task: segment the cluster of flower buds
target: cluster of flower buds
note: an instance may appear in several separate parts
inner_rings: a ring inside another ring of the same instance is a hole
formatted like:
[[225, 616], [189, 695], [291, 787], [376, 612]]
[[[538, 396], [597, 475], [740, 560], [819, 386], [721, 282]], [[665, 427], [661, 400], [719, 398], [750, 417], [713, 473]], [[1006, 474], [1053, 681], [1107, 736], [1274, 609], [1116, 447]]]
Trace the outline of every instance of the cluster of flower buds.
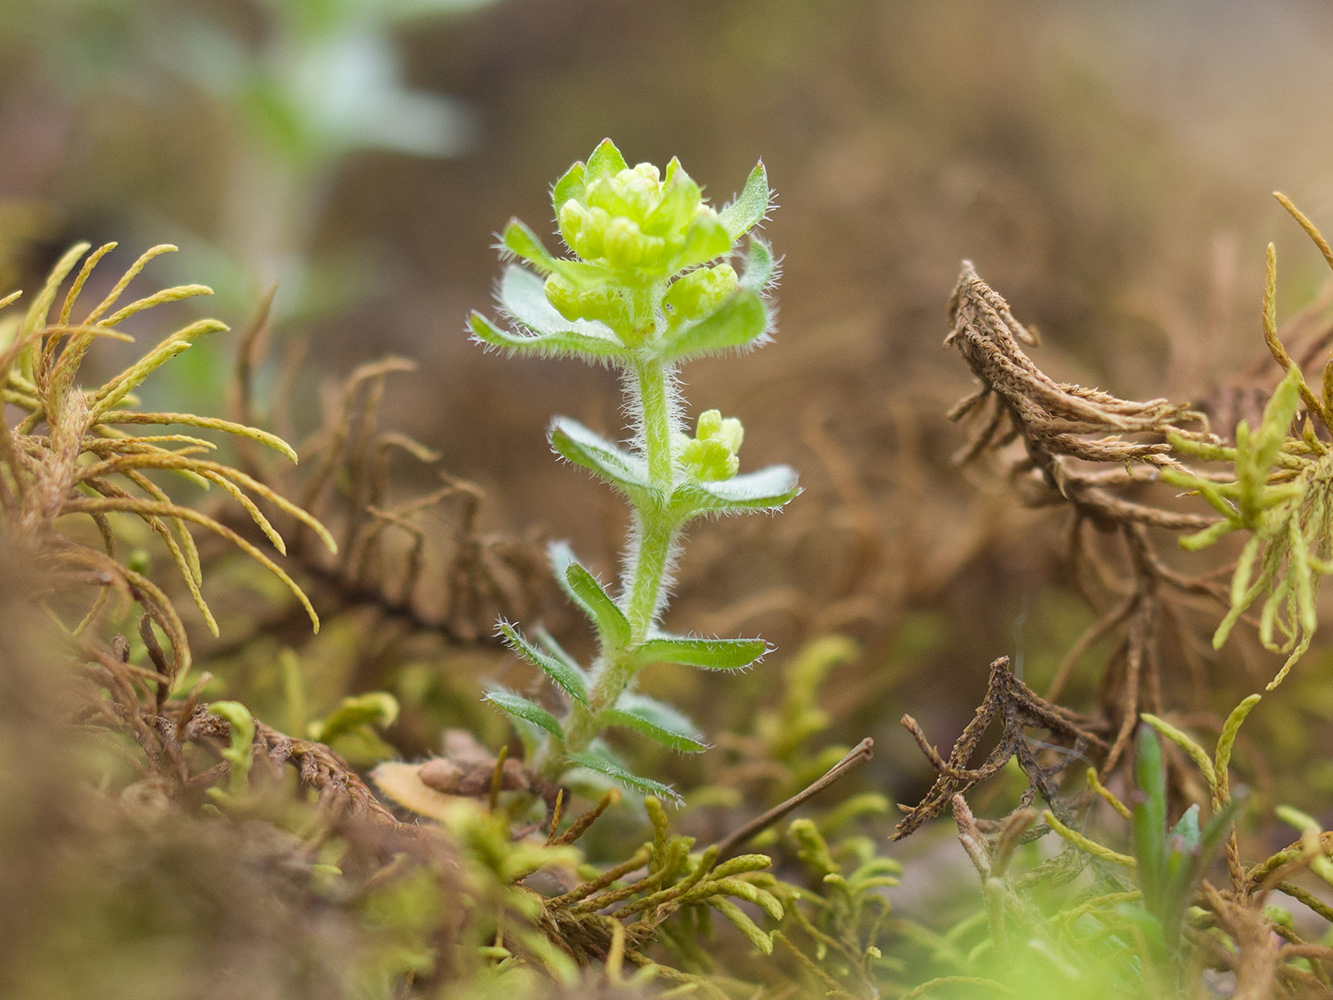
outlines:
[[751, 347], [765, 341], [773, 323], [763, 295], [774, 276], [774, 261], [764, 241], [751, 238], [742, 275], [727, 260], [740, 240], [768, 211], [770, 194], [762, 163], [754, 169], [739, 197], [718, 211], [706, 202], [701, 188], [673, 158], [663, 172], [648, 162], [629, 167], [613, 143], [606, 139], [585, 162], [577, 162], [554, 184], [552, 199], [561, 234], [573, 258], [550, 255], [534, 232], [512, 219], [502, 236], [503, 249], [525, 260], [536, 273], [511, 268], [500, 286], [500, 300], [509, 316], [535, 335], [507, 334], [474, 313], [471, 325], [479, 340], [511, 349], [628, 360], [631, 352], [648, 346], [666, 364], [721, 350]]
[[709, 268], [700, 268], [683, 275], [670, 286], [663, 301], [669, 313], [669, 321], [673, 326], [701, 319], [711, 314], [739, 288], [739, 278], [730, 264], [722, 263]]
[[694, 438], [684, 434], [676, 434], [674, 444], [677, 459], [686, 474], [701, 482], [714, 482], [728, 480], [735, 476], [739, 468], [738, 452], [743, 441], [744, 431], [740, 420], [733, 418], [723, 418], [719, 410], [714, 409], [703, 412], [698, 418]]
[[668, 275], [727, 253], [733, 243], [713, 208], [704, 202], [701, 189], [673, 158], [661, 179], [657, 166], [647, 163], [622, 168], [616, 157], [593, 155], [587, 165], [575, 164], [554, 188], [559, 229], [567, 245], [585, 261], [604, 263], [610, 269], [620, 271], [638, 268], [641, 272]]
[[[653, 319], [636, 308], [636, 292], [730, 252], [734, 241], [714, 209], [704, 201], [701, 189], [673, 158], [662, 177], [657, 167], [645, 162], [629, 168], [614, 145], [608, 142], [598, 147], [587, 163], [575, 163], [553, 187], [553, 200], [562, 238], [586, 266], [576, 269], [562, 268], [546, 277], [546, 299], [568, 320], [597, 320], [632, 336], [634, 329]], [[695, 319], [707, 314], [705, 299], [717, 304], [738, 286], [729, 265], [730, 287], [716, 278], [702, 284], [688, 273], [680, 305]]]

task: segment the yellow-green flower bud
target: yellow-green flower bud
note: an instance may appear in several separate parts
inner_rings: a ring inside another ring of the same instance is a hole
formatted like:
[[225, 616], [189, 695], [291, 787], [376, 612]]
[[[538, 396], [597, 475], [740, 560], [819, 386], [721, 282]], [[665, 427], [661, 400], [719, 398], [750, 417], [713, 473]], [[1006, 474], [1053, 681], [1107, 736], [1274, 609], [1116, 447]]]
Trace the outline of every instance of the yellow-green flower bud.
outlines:
[[568, 320], [582, 319], [600, 321], [615, 329], [622, 329], [628, 322], [628, 312], [623, 299], [615, 288], [603, 283], [580, 287], [559, 274], [552, 274], [545, 281], [544, 289], [547, 300]]
[[627, 269], [640, 265], [653, 250], [660, 250], [663, 242], [660, 238], [645, 236], [633, 220], [623, 217], [610, 219], [602, 235], [605, 258], [610, 266], [619, 269]]
[[738, 289], [738, 278], [733, 268], [725, 263], [709, 268], [703, 268], [687, 273], [672, 284], [664, 298], [664, 303], [671, 311], [671, 319], [673, 323], [696, 320], [711, 314], [729, 296]]
[[631, 210], [630, 204], [623, 195], [623, 187], [615, 182], [614, 178], [598, 178], [589, 182], [586, 187], [586, 203], [590, 208], [603, 210], [611, 216], [629, 217]]
[[603, 255], [602, 234], [605, 224], [599, 226], [595, 213], [586, 206], [574, 199], [569, 199], [559, 208], [558, 221], [561, 234], [567, 245], [584, 259], [594, 259]]
[[659, 173], [654, 165], [642, 162], [631, 169], [620, 171], [612, 181], [629, 208], [629, 217], [641, 224], [657, 206], [661, 199], [662, 194]]
[[743, 441], [744, 431], [740, 420], [733, 418], [723, 418], [719, 410], [710, 410], [701, 413], [697, 421], [695, 438], [679, 435], [676, 442], [680, 462], [687, 474], [700, 481], [718, 481], [733, 478], [739, 469], [738, 453]]
[[673, 160], [667, 171], [667, 179], [662, 188], [661, 196], [651, 213], [645, 219], [643, 225], [645, 232], [664, 236], [683, 232], [695, 218], [702, 205], [702, 192], [698, 185], [679, 167], [678, 162]]

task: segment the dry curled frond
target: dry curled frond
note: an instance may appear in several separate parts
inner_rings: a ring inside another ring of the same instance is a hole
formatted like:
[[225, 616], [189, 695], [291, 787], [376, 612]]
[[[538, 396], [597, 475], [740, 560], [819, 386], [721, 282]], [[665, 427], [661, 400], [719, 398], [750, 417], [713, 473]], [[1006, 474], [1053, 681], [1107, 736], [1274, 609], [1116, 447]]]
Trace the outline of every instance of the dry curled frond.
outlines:
[[[1032, 806], [1038, 793], [1062, 819], [1066, 815], [1057, 784], [1059, 776], [1073, 760], [1086, 760], [1089, 753], [1104, 754], [1109, 747], [1099, 734], [1097, 722], [1041, 699], [1013, 674], [1008, 656], [992, 662], [987, 695], [945, 760], [912, 717], [905, 714], [902, 721], [939, 775], [931, 790], [919, 805], [906, 810], [906, 815], [895, 830], [894, 839], [902, 839], [950, 806], [954, 797], [998, 773], [1011, 758], [1016, 757], [1028, 778], [1028, 786], [1020, 799], [1020, 810]], [[998, 742], [977, 768], [968, 767], [992, 721], [999, 721], [1002, 727]], [[1046, 730], [1053, 742], [1033, 740], [1026, 732], [1030, 729]], [[1042, 764], [1041, 756], [1046, 749], [1057, 754], [1054, 763]]]
[[[1053, 382], [1032, 364], [1017, 345], [1036, 342], [1011, 314], [1005, 302], [965, 264], [949, 307], [954, 328], [945, 342], [957, 345], [983, 386], [953, 410], [958, 419], [994, 396], [994, 409], [961, 457], [966, 460], [1021, 436], [1028, 454], [1015, 473], [1038, 471], [1047, 489], [1046, 502], [1058, 499], [1071, 504], [1077, 517], [1120, 532], [1129, 543], [1134, 529], [1151, 559], [1135, 558], [1134, 602], [1142, 611], [1143, 569], [1157, 562], [1141, 527], [1194, 531], [1180, 543], [1191, 551], [1206, 547], [1234, 531], [1250, 535], [1226, 590], [1207, 578], [1188, 579], [1158, 572], [1157, 577], [1175, 591], [1213, 595], [1229, 608], [1212, 638], [1219, 648], [1242, 617], [1258, 604], [1259, 641], [1287, 658], [1269, 687], [1275, 687], [1308, 649], [1317, 624], [1316, 595], [1320, 578], [1332, 571], [1333, 453], [1327, 443], [1333, 428], [1333, 360], [1325, 363], [1321, 385], [1311, 386], [1304, 373], [1327, 347], [1333, 328], [1321, 319], [1323, 306], [1293, 321], [1295, 350], [1289, 350], [1279, 332], [1276, 313], [1276, 251], [1268, 245], [1263, 315], [1264, 341], [1283, 374], [1254, 422], [1227, 408], [1225, 426], [1235, 434], [1232, 444], [1185, 426], [1203, 419], [1201, 413], [1161, 400], [1133, 404], [1093, 390]], [[1203, 497], [1219, 516], [1210, 518], [1139, 503], [1115, 492], [1156, 478]], [[1327, 240], [1284, 195], [1276, 196], [1333, 266]], [[1097, 635], [1129, 620], [1130, 604], [1123, 604], [1097, 626]], [[1141, 707], [1126, 688], [1120, 748], [1127, 740], [1132, 710]], [[1220, 462], [1230, 466], [1229, 473], [1200, 472], [1182, 462]], [[1078, 461], [1115, 464], [1116, 469], [1090, 471]], [[1066, 675], [1063, 669], [1052, 689], [1058, 691]], [[1140, 642], [1138, 660], [1151, 652]], [[1126, 433], [1139, 435], [1142, 440], [1125, 441]], [[1259, 406], [1251, 391], [1249, 410]]]
[[[255, 746], [257, 755], [279, 770], [288, 762], [296, 767], [301, 783], [317, 792], [320, 805], [339, 816], [364, 816], [393, 826], [397, 822], [390, 811], [378, 801], [368, 787], [338, 754], [322, 743], [288, 736], [260, 722], [256, 722]], [[224, 743], [231, 735], [228, 721], [210, 712], [208, 705], [203, 704], [196, 707], [181, 730], [184, 741], [196, 741], [208, 738]]]
[[[679, 946], [698, 948], [693, 936], [712, 910], [723, 915], [764, 954], [771, 953], [775, 936], [762, 930], [734, 901], [752, 903], [775, 922], [784, 916], [784, 903], [774, 891], [770, 857], [756, 853], [729, 857], [725, 845], [713, 845], [700, 854], [690, 854], [694, 838], [670, 834], [665, 807], [653, 796], [644, 801], [653, 827], [652, 839], [631, 851], [623, 861], [594, 874], [585, 869], [567, 870], [559, 880], [565, 891], [539, 897], [524, 882], [543, 867], [551, 875], [550, 861], [581, 837], [622, 796], [617, 788], [609, 790], [598, 803], [561, 831], [563, 793], [549, 798], [547, 822], [517, 832], [510, 828], [507, 813], [481, 809], [469, 800], [485, 796], [485, 787], [530, 790], [535, 779], [511, 761], [489, 755], [468, 733], [451, 730], [446, 736], [446, 755], [420, 764], [382, 763], [372, 775], [378, 787], [398, 804], [475, 843], [481, 825], [490, 824], [489, 850], [513, 860], [500, 863], [511, 883], [530, 897], [540, 930], [551, 943], [581, 966], [652, 968], [652, 975], [669, 982], [695, 985], [703, 995], [723, 1000], [726, 995], [707, 981], [656, 962], [647, 952], [654, 940], [664, 942], [672, 952]], [[533, 835], [547, 834], [540, 845]]]
[[[16, 427], [0, 419], [0, 513], [4, 532], [29, 553], [51, 584], [43, 598], [75, 588], [94, 587], [98, 594], [74, 634], [85, 632], [99, 617], [111, 592], [139, 602], [168, 638], [173, 652], [165, 671], [168, 683], [189, 665], [189, 645], [179, 616], [161, 587], [117, 560], [113, 517], [135, 516], [162, 539], [206, 622], [216, 634], [217, 626], [200, 590], [202, 572], [198, 549], [187, 524], [197, 525], [241, 549], [289, 586], [318, 628], [318, 618], [301, 588], [263, 550], [217, 518], [175, 501], [153, 476], [167, 472], [206, 487], [216, 485], [241, 507], [278, 551], [284, 552], [283, 539], [256, 505], [255, 496], [270, 503], [335, 547], [333, 538], [314, 517], [239, 470], [203, 457], [216, 447], [210, 441], [184, 434], [143, 435], [123, 429], [148, 425], [177, 425], [215, 430], [268, 446], [295, 462], [295, 451], [277, 436], [244, 424], [189, 414], [144, 412], [129, 408], [134, 390], [158, 368], [204, 336], [228, 329], [215, 319], [198, 320], [174, 332], [115, 377], [91, 390], [76, 383], [85, 355], [98, 339], [133, 340], [117, 327], [135, 315], [163, 304], [212, 292], [200, 284], [167, 288], [116, 308], [127, 287], [151, 259], [176, 248], [160, 245], [141, 255], [100, 301], [78, 320], [73, 314], [98, 262], [115, 247], [114, 242], [89, 253], [90, 244], [78, 244], [61, 259], [22, 320], [8, 325], [12, 335], [0, 358], [4, 402], [24, 412]], [[86, 544], [56, 527], [61, 518], [83, 514], [96, 526], [101, 545]], [[72, 273], [72, 279], [56, 313], [58, 292]], [[18, 298], [17, 292], [0, 303], [8, 306]]]
[[[1073, 514], [1069, 535], [1071, 568], [1075, 581], [1099, 613], [1099, 620], [1074, 644], [1057, 671], [1045, 697], [1057, 699], [1083, 655], [1099, 640], [1114, 638], [1113, 654], [1102, 676], [1099, 702], [1115, 733], [1102, 770], [1107, 774], [1122, 760], [1139, 713], [1159, 710], [1164, 641], [1170, 639], [1192, 665], [1194, 637], [1187, 623], [1202, 603], [1210, 609], [1227, 602], [1226, 588], [1214, 578], [1185, 576], [1169, 568], [1156, 551], [1149, 529], [1202, 532], [1218, 530], [1219, 518], [1174, 509], [1164, 491], [1159, 505], [1139, 498], [1145, 487], [1187, 473], [1179, 458], [1184, 447], [1217, 448], [1202, 414], [1188, 406], [1159, 399], [1139, 403], [1050, 378], [1027, 357], [1020, 344], [1036, 345], [1036, 337], [1014, 318], [1006, 302], [965, 263], [948, 308], [953, 327], [945, 342], [958, 348], [982, 386], [952, 409], [953, 420], [980, 413], [979, 427], [957, 460], [968, 463], [987, 453], [997, 456], [1009, 444], [1021, 439], [1025, 454], [1009, 470], [1025, 502], [1033, 506], [1065, 505]], [[1088, 538], [1087, 523], [1120, 540], [1122, 573], [1103, 555], [1106, 543]]]
[[[1137, 522], [1173, 529], [1201, 529], [1213, 523], [1212, 518], [1172, 512], [1134, 503], [1113, 494], [1109, 489], [1156, 479], [1154, 467], [1175, 464], [1167, 433], [1199, 436], [1187, 426], [1201, 422], [1203, 415], [1185, 405], [1160, 399], [1143, 402], [1125, 401], [1102, 391], [1054, 381], [1031, 362], [1019, 344], [1037, 345], [1037, 337], [1014, 318], [1005, 300], [978, 277], [970, 262], [965, 262], [948, 306], [953, 329], [943, 343], [956, 346], [982, 384], [979, 389], [955, 405], [948, 416], [956, 421], [974, 412], [985, 414], [975, 435], [957, 459], [963, 463], [1022, 438], [1028, 457], [1014, 471], [1019, 474], [1037, 470], [1056, 497], [1073, 504], [1082, 513], [1106, 524]], [[1091, 472], [1077, 467], [1075, 460], [1116, 465], [1115, 473]], [[1150, 468], [1133, 470], [1132, 463], [1144, 463]]]
[[787, 909], [776, 891], [775, 879], [765, 871], [773, 864], [766, 855], [748, 854], [724, 859], [715, 845], [696, 857], [689, 854], [693, 839], [669, 833], [665, 810], [657, 799], [646, 799], [654, 837], [621, 864], [576, 885], [561, 895], [544, 900], [546, 931], [581, 963], [602, 962], [654, 968], [654, 974], [668, 982], [693, 983], [703, 996], [727, 996], [706, 980], [655, 963], [646, 952], [653, 940], [664, 941], [670, 951], [693, 953], [697, 929], [708, 924], [710, 910], [721, 914], [764, 955], [771, 955], [776, 934], [764, 931], [735, 902], [750, 903], [774, 922], [782, 919]]

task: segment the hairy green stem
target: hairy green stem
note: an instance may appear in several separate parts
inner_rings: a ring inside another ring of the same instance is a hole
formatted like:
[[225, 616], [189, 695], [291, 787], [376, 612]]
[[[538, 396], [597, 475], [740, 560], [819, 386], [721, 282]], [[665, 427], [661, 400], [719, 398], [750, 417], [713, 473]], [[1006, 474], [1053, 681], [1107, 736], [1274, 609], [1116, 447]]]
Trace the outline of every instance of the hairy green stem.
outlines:
[[671, 453], [670, 441], [672, 425], [668, 384], [669, 372], [667, 366], [655, 360], [643, 360], [635, 364], [633, 385], [639, 396], [642, 444], [651, 484], [657, 489], [669, 492], [674, 480], [674, 466]]
[[625, 613], [631, 628], [631, 647], [643, 641], [660, 606], [663, 585], [677, 536], [677, 527], [665, 506], [674, 486], [675, 466], [671, 450], [671, 437], [674, 429], [668, 386], [669, 370], [659, 362], [647, 359], [635, 365], [632, 387], [638, 397], [641, 426], [641, 444], [654, 496], [653, 502], [635, 506], [635, 533], [624, 579]]
[[631, 631], [631, 645], [636, 646], [646, 638], [659, 609], [667, 570], [673, 555], [678, 536], [677, 526], [666, 511], [654, 508], [637, 511], [638, 525], [628, 602], [625, 610]]
[[[674, 487], [675, 464], [671, 449], [673, 426], [668, 367], [652, 359], [635, 364], [628, 386], [637, 399], [640, 418], [640, 442], [655, 498], [653, 502], [635, 507], [634, 535], [623, 579], [623, 609], [630, 624], [631, 642], [619, 649], [605, 650], [586, 706], [574, 704], [565, 726], [564, 753], [583, 751], [600, 730], [598, 715], [615, 704], [636, 673], [632, 654], [647, 637], [661, 606], [666, 576], [678, 542], [679, 527], [664, 503]], [[542, 762], [541, 771], [555, 778], [564, 768], [563, 754], [552, 754]]]

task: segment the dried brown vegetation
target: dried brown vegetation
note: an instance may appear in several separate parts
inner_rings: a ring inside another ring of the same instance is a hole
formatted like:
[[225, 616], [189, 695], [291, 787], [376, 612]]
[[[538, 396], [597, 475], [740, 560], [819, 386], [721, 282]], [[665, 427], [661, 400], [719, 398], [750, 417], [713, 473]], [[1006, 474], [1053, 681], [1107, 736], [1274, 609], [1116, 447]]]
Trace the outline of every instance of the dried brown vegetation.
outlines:
[[[439, 462], [439, 455], [402, 432], [380, 428], [380, 413], [389, 379], [415, 371], [417, 365], [406, 358], [390, 357], [358, 366], [343, 382], [325, 385], [323, 424], [301, 446], [305, 461], [300, 469], [270, 461], [257, 448], [240, 448], [245, 471], [278, 494], [295, 498], [303, 508], [333, 525], [339, 544], [335, 559], [301, 523], [291, 523], [292, 555], [310, 578], [321, 607], [371, 606], [411, 628], [438, 632], [452, 643], [492, 642], [495, 619], [525, 614], [545, 606], [551, 597], [540, 539], [484, 533], [477, 526], [485, 495], [476, 485], [440, 471], [441, 486], [422, 495], [400, 499], [391, 496], [389, 466], [397, 453], [426, 464]], [[240, 340], [231, 394], [234, 419], [255, 423], [254, 375], [264, 362], [272, 292]], [[309, 344], [294, 341], [282, 362], [269, 421], [288, 435], [295, 431], [289, 402]], [[422, 515], [440, 512], [432, 521]]]
[[[976, 784], [995, 776], [1012, 758], [1016, 758], [1029, 783], [1019, 799], [1018, 810], [1026, 810], [1036, 802], [1038, 794], [1049, 803], [1063, 821], [1073, 817], [1059, 789], [1058, 778], [1071, 763], [1087, 759], [1086, 753], [1105, 754], [1108, 744], [1091, 730], [1096, 722], [1039, 698], [1014, 676], [1007, 656], [992, 664], [987, 696], [951, 751], [948, 761], [941, 757], [919, 725], [909, 714], [901, 720], [940, 776], [924, 801], [909, 810], [895, 831], [895, 839], [902, 839], [942, 812]], [[978, 768], [968, 767], [989, 727], [998, 720], [1001, 730], [998, 741]], [[1026, 734], [1029, 729], [1045, 730], [1057, 744], [1035, 741]], [[1054, 765], [1043, 765], [1038, 757], [1044, 748], [1059, 751]]]
[[[1218, 519], [1130, 498], [1145, 486], [1160, 481], [1156, 468], [1180, 464], [1167, 440], [1168, 433], [1202, 434], [1203, 416], [1188, 406], [1155, 399], [1144, 403], [1121, 400], [1101, 391], [1055, 382], [1034, 365], [1018, 345], [1038, 340], [1012, 316], [1006, 303], [965, 264], [948, 307], [954, 326], [945, 343], [956, 346], [982, 385], [949, 412], [956, 421], [975, 413], [978, 426], [969, 445], [956, 457], [959, 464], [975, 461], [988, 453], [1004, 463], [1003, 448], [1021, 438], [1023, 456], [1008, 459], [1006, 472], [1025, 503], [1039, 507], [1067, 505], [1070, 571], [1101, 618], [1071, 647], [1045, 696], [1057, 700], [1077, 662], [1092, 644], [1113, 634], [1120, 644], [1103, 674], [1099, 704], [1111, 728], [1112, 741], [1104, 756], [1103, 773], [1109, 773], [1120, 760], [1140, 712], [1162, 710], [1162, 644], [1172, 632], [1180, 648], [1189, 649], [1192, 638], [1179, 632], [1189, 603], [1206, 596], [1227, 602], [1225, 586], [1206, 577], [1187, 577], [1173, 570], [1157, 553], [1149, 529], [1199, 532]], [[1106, 535], [1118, 538], [1129, 573], [1117, 573], [1101, 553]]]
[[[1302, 842], [1246, 869], [1235, 829], [1226, 836], [1227, 886], [1219, 890], [1203, 876], [1236, 808], [1226, 776], [1235, 735], [1261, 696], [1247, 697], [1222, 726], [1215, 760], [1182, 731], [1156, 715], [1170, 705], [1163, 687], [1178, 663], [1202, 674], [1197, 613], [1225, 620], [1213, 643], [1219, 647], [1237, 618], [1258, 626], [1264, 647], [1292, 655], [1268, 689], [1273, 690], [1307, 646], [1313, 626], [1312, 579], [1327, 548], [1321, 502], [1327, 400], [1308, 387], [1302, 374], [1328, 347], [1327, 319], [1303, 313], [1290, 324], [1302, 346], [1290, 354], [1274, 322], [1274, 255], [1270, 245], [1264, 320], [1266, 345], [1285, 376], [1278, 385], [1227, 393], [1208, 407], [1229, 436], [1218, 437], [1202, 410], [1160, 399], [1139, 403], [1051, 379], [1019, 347], [1039, 342], [966, 261], [948, 308], [953, 329], [944, 343], [958, 348], [981, 385], [949, 412], [954, 420], [973, 419], [971, 442], [954, 459], [960, 464], [989, 461], [1028, 506], [1068, 509], [1068, 558], [1073, 578], [1100, 616], [1067, 651], [1042, 699], [1013, 675], [1007, 656], [993, 663], [987, 696], [945, 760], [911, 715], [901, 720], [939, 776], [931, 790], [897, 827], [899, 839], [949, 808], [985, 888], [992, 945], [1007, 947], [1006, 923], [1025, 919], [1004, 878], [1015, 844], [1055, 829], [1069, 843], [1063, 854], [1016, 881], [1015, 886], [1066, 881], [1091, 860], [1136, 871], [1140, 891], [1089, 900], [1086, 907], [1139, 898], [1169, 929], [1188, 903], [1201, 907], [1186, 935], [1194, 949], [1191, 977], [1210, 966], [1231, 971], [1235, 996], [1320, 995], [1328, 988], [1333, 949], [1309, 942], [1262, 908], [1268, 892], [1278, 888], [1327, 919], [1333, 912], [1317, 895], [1284, 877], [1326, 865], [1319, 827], [1311, 821]], [[1159, 548], [1159, 538], [1188, 530], [1187, 546], [1196, 549], [1241, 526], [1257, 533], [1238, 562], [1191, 577], [1173, 569]], [[964, 796], [980, 782], [996, 776], [1013, 757], [1027, 778], [1015, 808], [1002, 820], [977, 820]], [[1110, 640], [1111, 655], [1101, 673], [1096, 715], [1080, 716], [1055, 704], [1093, 645]], [[1102, 801], [1134, 825], [1135, 857], [1120, 854], [1080, 833], [1092, 803]], [[1168, 775], [1174, 799], [1210, 798], [1215, 818], [1203, 833], [1182, 833], [1184, 820], [1164, 837]], [[1199, 883], [1158, 884], [1158, 870], [1192, 835]], [[1189, 487], [1207, 497], [1221, 518], [1182, 511], [1162, 486]], [[1129, 807], [1108, 789], [1111, 780], [1123, 772], [1136, 725], [1139, 733]], [[1166, 770], [1147, 723], [1177, 746], [1184, 756]], [[1060, 778], [1075, 760], [1089, 764], [1086, 787], [1069, 788]], [[1308, 219], [1279, 197], [1333, 266], [1333, 255]], [[1232, 460], [1236, 478], [1195, 469], [1198, 461]], [[999, 737], [981, 764], [974, 765], [983, 737], [998, 721]], [[1245, 614], [1262, 586], [1273, 589], [1260, 619]], [[1262, 538], [1269, 548], [1258, 585], [1248, 579]], [[1299, 400], [1308, 412], [1300, 437], [1290, 430]], [[1254, 427], [1240, 414], [1247, 399], [1259, 401]], [[1044, 825], [1033, 828], [1037, 795], [1048, 804]], [[1211, 926], [1232, 942], [1224, 948], [1200, 931]], [[1279, 613], [1285, 642], [1270, 637]], [[1029, 729], [1049, 733], [1053, 743], [1031, 738]], [[1120, 552], [1107, 555], [1107, 540], [1118, 540]], [[1256, 369], [1246, 375], [1251, 387], [1263, 378]]]

